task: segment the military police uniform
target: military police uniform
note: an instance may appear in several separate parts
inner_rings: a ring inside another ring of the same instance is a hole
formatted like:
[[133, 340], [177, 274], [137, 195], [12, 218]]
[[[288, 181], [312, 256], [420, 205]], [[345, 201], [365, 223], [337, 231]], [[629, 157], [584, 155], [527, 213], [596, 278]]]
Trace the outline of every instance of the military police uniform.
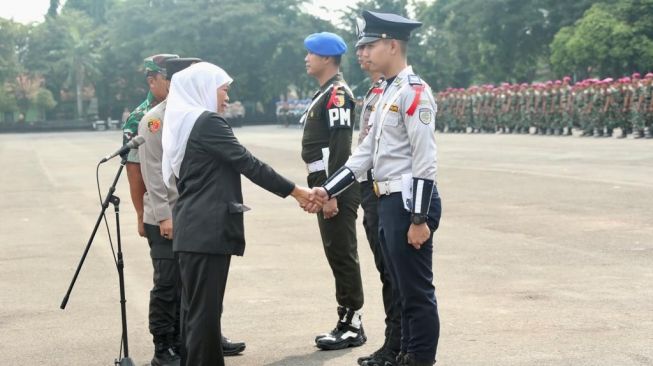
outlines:
[[[430, 365], [434, 363], [439, 334], [439, 323], [432, 268], [433, 243], [432, 236], [417, 249], [407, 243], [407, 234], [411, 224], [420, 225], [426, 222], [432, 233], [438, 228], [441, 211], [441, 204], [436, 185], [437, 155], [434, 126], [437, 107], [430, 88], [408, 66], [397, 75], [392, 77], [388, 75], [384, 87], [384, 92], [370, 118], [373, 124], [369, 137], [357, 149], [341, 169], [333, 174], [323, 187], [331, 197], [340, 194], [373, 166], [376, 192], [379, 197], [379, 234], [382, 251], [391, 271], [393, 281], [398, 291], [401, 308], [402, 329], [401, 354], [398, 359], [400, 365]], [[407, 41], [412, 30], [422, 24], [393, 14], [374, 13], [365, 11], [363, 15], [366, 22], [358, 43], [365, 44], [388, 38]]]
[[[361, 321], [361, 310], [364, 299], [360, 267], [357, 250], [356, 229], [357, 208], [360, 203], [360, 187], [356, 186], [345, 190], [337, 200], [338, 214], [326, 220], [322, 212], [317, 213], [318, 224], [326, 256], [335, 280], [338, 320], [336, 328], [329, 333], [318, 335], [315, 340], [317, 346], [322, 349], [329, 350], [362, 345], [366, 340]], [[352, 92], [339, 72], [323, 84], [314, 95], [301, 120], [304, 126], [301, 155], [308, 171], [307, 182], [309, 187], [322, 186], [328, 177], [340, 168], [351, 154], [351, 149], [355, 108], [355, 102]], [[346, 52], [346, 45], [338, 35], [324, 32], [310, 35], [304, 40], [305, 47], [311, 53], [327, 57], [337, 57]]]

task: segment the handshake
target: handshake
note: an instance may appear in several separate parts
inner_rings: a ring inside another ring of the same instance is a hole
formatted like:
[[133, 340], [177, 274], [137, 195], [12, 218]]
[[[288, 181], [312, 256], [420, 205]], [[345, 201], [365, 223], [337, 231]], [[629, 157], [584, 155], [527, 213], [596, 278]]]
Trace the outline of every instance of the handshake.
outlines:
[[322, 187], [315, 187], [311, 189], [306, 187], [300, 186], [296, 186], [291, 193], [291, 196], [296, 199], [300, 207], [305, 211], [309, 213], [316, 213], [322, 210], [323, 206], [326, 205], [329, 200], [328, 192]]

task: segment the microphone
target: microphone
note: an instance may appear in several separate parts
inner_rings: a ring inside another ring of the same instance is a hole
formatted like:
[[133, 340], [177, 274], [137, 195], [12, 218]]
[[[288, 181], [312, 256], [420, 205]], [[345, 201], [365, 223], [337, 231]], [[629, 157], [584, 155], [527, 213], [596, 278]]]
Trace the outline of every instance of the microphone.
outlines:
[[145, 141], [144, 137], [139, 135], [135, 137], [126, 144], [124, 145], [119, 149], [113, 153], [104, 157], [99, 163], [103, 163], [111, 159], [116, 156], [121, 155], [127, 152], [132, 149], [136, 148], [144, 143]]

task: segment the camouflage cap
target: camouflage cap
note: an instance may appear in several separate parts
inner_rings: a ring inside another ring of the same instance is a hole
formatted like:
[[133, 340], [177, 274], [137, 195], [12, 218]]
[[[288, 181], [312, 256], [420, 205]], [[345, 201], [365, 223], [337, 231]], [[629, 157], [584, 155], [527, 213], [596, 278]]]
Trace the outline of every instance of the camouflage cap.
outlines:
[[151, 56], [144, 59], [143, 64], [145, 74], [152, 72], [159, 73], [165, 76], [166, 74], [166, 62], [167, 60], [179, 58], [179, 56], [174, 54], [159, 54]]

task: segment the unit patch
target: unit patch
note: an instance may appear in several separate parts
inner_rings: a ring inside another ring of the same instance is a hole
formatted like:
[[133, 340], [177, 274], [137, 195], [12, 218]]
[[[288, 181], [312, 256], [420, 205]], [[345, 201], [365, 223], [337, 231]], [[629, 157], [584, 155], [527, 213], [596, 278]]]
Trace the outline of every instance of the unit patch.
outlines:
[[148, 121], [148, 129], [151, 133], [155, 133], [159, 131], [161, 127], [161, 121], [158, 119], [153, 119]]
[[431, 123], [433, 120], [433, 113], [431, 109], [424, 108], [420, 108], [422, 109], [419, 109], [419, 119], [422, 123], [427, 125]]

